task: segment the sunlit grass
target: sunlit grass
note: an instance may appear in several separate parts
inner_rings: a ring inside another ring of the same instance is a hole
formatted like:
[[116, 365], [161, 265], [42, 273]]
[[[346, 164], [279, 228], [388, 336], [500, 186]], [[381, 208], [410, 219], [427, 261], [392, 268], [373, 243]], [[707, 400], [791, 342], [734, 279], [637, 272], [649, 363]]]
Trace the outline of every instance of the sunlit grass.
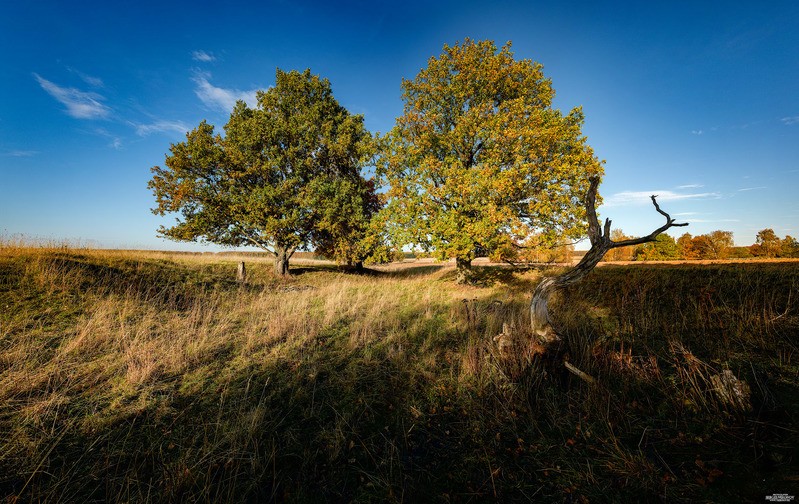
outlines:
[[[743, 482], [766, 478], [776, 485], [795, 468], [789, 447], [796, 438], [797, 348], [799, 269], [794, 265], [605, 267], [562, 296], [555, 306], [567, 346], [567, 358], [599, 381], [593, 388], [552, 364], [538, 361], [529, 350], [526, 305], [540, 271], [478, 270], [480, 287], [456, 286], [452, 266], [425, 262], [377, 267], [365, 275], [346, 274], [319, 262], [299, 263], [290, 279], [275, 278], [268, 258], [80, 249], [6, 242], [0, 250], [0, 442], [0, 496], [27, 501], [318, 501], [521, 500], [531, 497], [560, 501], [567, 495], [589, 500], [716, 499], [739, 494]], [[712, 389], [712, 377], [727, 369], [750, 384], [753, 409], [738, 413], [726, 407]], [[244, 286], [234, 280], [238, 260], [248, 261], [248, 281]], [[504, 326], [514, 339], [506, 349], [497, 345]]]

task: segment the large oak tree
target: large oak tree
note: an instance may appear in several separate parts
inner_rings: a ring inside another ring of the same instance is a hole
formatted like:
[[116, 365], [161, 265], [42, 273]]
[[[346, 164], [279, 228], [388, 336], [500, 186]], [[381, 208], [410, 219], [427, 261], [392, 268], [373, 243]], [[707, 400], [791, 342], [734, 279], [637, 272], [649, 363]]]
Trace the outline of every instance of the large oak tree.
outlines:
[[329, 81], [311, 74], [310, 70], [285, 72], [277, 69], [275, 86], [257, 94], [257, 107], [251, 108], [241, 101], [237, 103], [225, 128], [225, 136], [215, 135], [213, 126], [203, 122], [187, 135], [186, 141], [172, 145], [164, 168], [156, 166], [149, 184], [157, 199], [156, 214], [179, 213], [176, 225], [159, 229], [161, 236], [184, 241], [205, 241], [230, 246], [253, 245], [274, 254], [276, 274], [287, 275], [290, 257], [298, 248], [320, 243], [336, 250], [346, 250], [348, 260], [362, 260], [362, 249], [348, 250], [341, 242], [360, 242], [372, 213], [376, 211], [373, 185], [361, 178], [361, 167], [373, 157], [374, 141], [364, 126], [362, 115], [350, 115], [333, 97]]
[[498, 50], [494, 42], [466, 40], [460, 44], [444, 47], [442, 55], [432, 58], [413, 80], [402, 80], [404, 112], [388, 135], [384, 136], [379, 172], [387, 189], [387, 209], [394, 235], [399, 243], [419, 245], [436, 253], [441, 259], [456, 258], [459, 280], [465, 280], [473, 258], [519, 243], [534, 235], [544, 242], [583, 235], [586, 229], [583, 196], [588, 189], [590, 177], [602, 175], [602, 168], [582, 134], [583, 114], [579, 107], [564, 115], [552, 106], [554, 91], [540, 64], [527, 60], [515, 60], [509, 43]]

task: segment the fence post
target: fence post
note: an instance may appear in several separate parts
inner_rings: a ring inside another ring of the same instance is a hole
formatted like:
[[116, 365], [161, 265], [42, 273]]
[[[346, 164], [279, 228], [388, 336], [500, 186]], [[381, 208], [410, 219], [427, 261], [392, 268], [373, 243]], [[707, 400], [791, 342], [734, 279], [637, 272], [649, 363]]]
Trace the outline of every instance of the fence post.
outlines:
[[237, 274], [237, 281], [242, 284], [246, 283], [246, 271], [245, 264], [242, 260], [238, 265]]

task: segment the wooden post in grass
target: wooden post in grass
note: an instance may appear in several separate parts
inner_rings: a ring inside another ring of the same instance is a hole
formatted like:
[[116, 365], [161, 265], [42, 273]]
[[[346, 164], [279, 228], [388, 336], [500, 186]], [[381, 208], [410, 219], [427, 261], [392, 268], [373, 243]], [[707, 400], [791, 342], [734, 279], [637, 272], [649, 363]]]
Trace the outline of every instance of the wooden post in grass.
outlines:
[[238, 265], [237, 272], [237, 281], [241, 284], [247, 283], [246, 282], [246, 271], [245, 264], [242, 260]]

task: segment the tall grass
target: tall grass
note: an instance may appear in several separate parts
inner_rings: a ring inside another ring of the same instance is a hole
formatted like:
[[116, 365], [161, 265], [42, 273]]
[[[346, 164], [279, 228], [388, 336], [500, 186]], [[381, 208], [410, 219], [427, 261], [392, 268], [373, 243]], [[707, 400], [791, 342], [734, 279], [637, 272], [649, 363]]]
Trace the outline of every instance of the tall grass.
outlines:
[[[794, 264], [678, 267], [605, 267], [562, 296], [555, 312], [567, 343], [567, 358], [598, 380], [593, 387], [538, 359], [525, 330], [527, 297], [541, 273], [484, 268], [481, 287], [454, 286], [452, 269], [433, 264], [385, 267], [364, 275], [346, 274], [316, 263], [299, 267], [289, 279], [274, 278], [268, 258], [248, 257], [248, 284], [235, 282], [236, 257], [18, 246], [0, 248], [0, 495], [11, 501], [214, 501], [411, 501], [528, 500], [561, 501], [722, 500], [737, 496], [762, 501], [761, 492], [778, 493], [792, 482], [797, 434], [796, 289], [799, 270]], [[713, 378], [727, 369], [750, 385], [752, 408], [742, 412], [726, 405], [714, 391]]]

